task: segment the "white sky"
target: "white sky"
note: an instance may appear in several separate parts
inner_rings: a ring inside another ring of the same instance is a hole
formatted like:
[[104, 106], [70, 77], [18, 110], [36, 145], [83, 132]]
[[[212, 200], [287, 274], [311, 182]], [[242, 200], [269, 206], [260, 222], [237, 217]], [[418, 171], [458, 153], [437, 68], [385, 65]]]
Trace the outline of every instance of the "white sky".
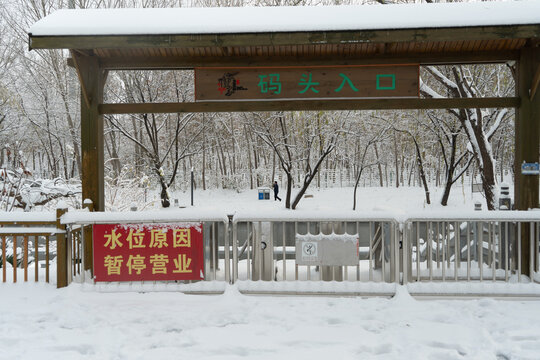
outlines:
[[75, 35], [98, 35], [165, 34], [192, 34], [312, 31], [426, 28], [495, 25], [540, 24], [540, 1], [509, 1], [498, 2], [374, 5], [292, 7], [181, 8], [167, 9], [108, 9], [60, 10], [35, 23], [28, 31], [34, 36]]

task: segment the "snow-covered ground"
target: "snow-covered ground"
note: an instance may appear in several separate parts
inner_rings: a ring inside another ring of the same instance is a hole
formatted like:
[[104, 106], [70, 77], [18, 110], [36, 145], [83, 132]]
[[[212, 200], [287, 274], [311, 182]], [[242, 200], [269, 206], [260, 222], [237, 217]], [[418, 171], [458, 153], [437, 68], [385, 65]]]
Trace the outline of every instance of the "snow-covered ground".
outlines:
[[538, 359], [540, 351], [540, 303], [536, 301], [500, 301], [491, 299], [418, 301], [411, 298], [403, 287], [398, 287], [398, 294], [392, 299], [371, 298], [295, 297], [247, 296], [239, 293], [235, 287], [229, 287], [225, 294], [215, 296], [187, 295], [179, 293], [100, 293], [78, 283], [61, 290], [31, 283], [2, 285], [0, 340], [0, 359], [296, 359]]
[[[360, 211], [365, 210], [382, 210], [389, 209], [406, 212], [412, 210], [426, 209], [427, 211], [440, 210], [446, 211], [467, 209], [473, 210], [475, 201], [482, 202], [483, 209], [486, 209], [485, 200], [480, 193], [471, 194], [470, 185], [456, 185], [452, 190], [448, 206], [443, 208], [440, 204], [440, 199], [442, 195], [442, 189], [433, 187], [431, 191], [431, 205], [427, 205], [425, 201], [425, 193], [421, 187], [359, 187], [357, 191], [357, 202], [356, 209]], [[274, 201], [272, 192], [270, 201], [257, 201], [257, 190], [249, 190], [238, 192], [231, 190], [220, 190], [194, 191], [194, 204], [197, 209], [214, 209], [218, 208], [230, 213], [235, 211], [244, 210], [248, 211], [260, 209], [277, 208], [285, 208], [285, 196], [286, 190], [285, 186], [280, 186], [279, 195], [284, 201]], [[340, 210], [352, 210], [353, 202], [353, 188], [337, 188], [319, 189], [313, 186], [305, 193], [314, 197], [302, 198], [297, 207], [298, 211], [309, 210], [331, 211]], [[184, 192], [179, 191], [171, 193], [172, 198], [178, 198], [180, 206], [190, 206], [191, 196], [189, 191]], [[291, 203], [294, 198], [298, 189], [293, 189]], [[155, 207], [159, 206], [159, 202], [155, 201]]]
[[[395, 298], [379, 298], [295, 296], [252, 296], [239, 294], [241, 285], [227, 286], [224, 295], [188, 295], [177, 292], [114, 291], [114, 287], [105, 289], [88, 284], [72, 284], [68, 288], [57, 290], [51, 285], [30, 283], [0, 284], [0, 359], [179, 359], [406, 359], [540, 359], [540, 300], [499, 300], [484, 298], [469, 300], [414, 300], [404, 286], [398, 286]], [[456, 211], [473, 208], [473, 201], [482, 197], [456, 186], [447, 209], [438, 205], [439, 193], [432, 194], [433, 206], [424, 205], [424, 192], [419, 188], [361, 188], [358, 197], [360, 210], [395, 210]], [[195, 204], [198, 209], [221, 209], [225, 212], [236, 211], [258, 211], [265, 208], [284, 209], [284, 202], [258, 201], [255, 189], [241, 193], [221, 191], [195, 192]], [[352, 189], [312, 190], [313, 198], [302, 199], [298, 211], [317, 210], [329, 212], [352, 208]], [[181, 205], [189, 205], [189, 193], [177, 193]]]

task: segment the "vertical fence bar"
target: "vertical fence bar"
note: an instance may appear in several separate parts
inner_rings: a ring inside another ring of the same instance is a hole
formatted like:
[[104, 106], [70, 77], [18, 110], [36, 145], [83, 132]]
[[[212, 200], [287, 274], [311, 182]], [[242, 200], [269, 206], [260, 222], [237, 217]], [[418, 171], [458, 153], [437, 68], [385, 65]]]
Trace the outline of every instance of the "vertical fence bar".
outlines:
[[509, 243], [508, 239], [509, 229], [509, 222], [506, 222], [505, 225], [505, 281], [508, 282], [509, 278]]
[[487, 253], [488, 257], [487, 261], [487, 265], [490, 266], [491, 264], [492, 259], [492, 255], [491, 248], [493, 244], [492, 239], [492, 231], [491, 222], [489, 222], [487, 223], [488, 231], [488, 236]]
[[73, 278], [73, 258], [74, 257], [70, 256], [72, 250], [71, 248], [73, 245], [72, 241], [70, 241], [71, 235], [71, 228], [66, 227], [65, 230], [65, 235], [66, 253], [65, 251], [66, 257], [66, 267], [65, 265], [66, 273], [66, 286], [70, 284]]
[[282, 222], [282, 234], [283, 254], [283, 280], [286, 281], [286, 223], [284, 222]]
[[502, 255], [503, 249], [502, 230], [502, 223], [500, 220], [498, 223], [498, 269], [502, 269]]
[[232, 276], [231, 283], [234, 283], [233, 284], [237, 281], [238, 277], [238, 235], [237, 224], [236, 222], [232, 222], [233, 240], [232, 238], [233, 253], [233, 257]]
[[[323, 270], [321, 266], [318, 267], [319, 271], [319, 281], [323, 281]], [[329, 266], [328, 269], [330, 271], [332, 282], [334, 279], [334, 270], [333, 266]], [[322, 230], [322, 222], [320, 221], [319, 220], [318, 225], [319, 234], [322, 235], [323, 231]], [[333, 224], [332, 226], [332, 231], [333, 229]]]
[[428, 262], [429, 272], [429, 280], [432, 281], [433, 279], [433, 263], [432, 242], [432, 221], [429, 221], [429, 223], [426, 223], [426, 238], [428, 242], [427, 245], [428, 252], [429, 258]]
[[402, 230], [402, 257], [401, 259], [403, 276], [402, 280], [403, 286], [409, 282], [409, 266], [411, 261], [409, 261], [408, 245], [409, 237], [408, 231], [409, 231], [410, 222], [406, 222]]
[[496, 262], [497, 256], [496, 249], [497, 251], [496, 242], [496, 224], [495, 222], [491, 222], [491, 226], [492, 230], [491, 235], [492, 233], [492, 242], [491, 240], [492, 248], [492, 273], [493, 271], [492, 280], [496, 282]]
[[17, 269], [18, 265], [17, 252], [17, 236], [14, 235], [13, 238], [13, 282], [16, 283], [17, 281]]
[[518, 260], [518, 282], [521, 282], [521, 222], [518, 222], [518, 235], [517, 240], [518, 248], [518, 252], [517, 256]]
[[[359, 281], [360, 281], [360, 258], [359, 261], [357, 265], [356, 266], [356, 280]], [[359, 228], [360, 224], [357, 220], [356, 225], [356, 231], [358, 243], [359, 247], [360, 246], [359, 241], [360, 243], [360, 233]]]
[[[346, 265], [344, 266], [343, 267], [343, 277], [343, 281], [348, 281], [348, 266]], [[346, 235], [348, 234], [347, 229], [347, 224], [345, 221], [342, 223], [343, 227], [343, 234]]]
[[80, 239], [81, 233], [79, 230], [75, 239], [76, 240], [75, 243], [76, 248], [75, 250], [76, 258], [75, 265], [74, 269], [76, 274], [79, 274], [80, 266]]
[[369, 225], [369, 281], [373, 281], [373, 235], [374, 237], [372, 226], [373, 223], [370, 220]]
[[[85, 241], [86, 243], [85, 232], [85, 226], [81, 224], [81, 242], [80, 247], [81, 255], [80, 259], [81, 263], [81, 274], [82, 274], [81, 278], [81, 282], [85, 284], [85, 280], [87, 265], [86, 263], [87, 259], [85, 252], [86, 250], [86, 246]], [[209, 258], [205, 257], [205, 265], [210, 263], [207, 259]], [[207, 275], [207, 271], [208, 267], [205, 267], [205, 278]]]
[[420, 221], [417, 221], [416, 224], [416, 269], [417, 281], [420, 282], [420, 240], [419, 227]]
[[74, 247], [73, 251], [74, 255], [73, 260], [73, 272], [75, 276], [78, 274], [79, 254], [79, 249], [78, 247], [80, 234], [77, 230], [77, 232], [74, 232], [73, 242], [73, 247]]
[[81, 225], [80, 232], [78, 233], [77, 242], [77, 273], [80, 274], [81, 272], [82, 257], [81, 254], [82, 246], [81, 248], [82, 240], [83, 229]]
[[385, 254], [385, 239], [384, 224], [385, 223], [381, 222], [381, 250], [382, 270], [382, 281], [385, 282], [386, 282], [386, 277]]
[[224, 250], [225, 272], [225, 279], [226, 283], [231, 281], [230, 266], [230, 245], [229, 222], [225, 223], [224, 245]]
[[46, 264], [45, 269], [45, 277], [46, 283], [49, 283], [49, 264], [50, 258], [49, 247], [50, 237], [48, 234], [45, 238], [45, 250], [46, 254], [45, 255], [46, 259], [45, 260]]
[[259, 230], [258, 232], [257, 239], [258, 237], [257, 246], [256, 244], [257, 249], [258, 257], [257, 255], [258, 271], [258, 279], [256, 280], [262, 280], [262, 246], [261, 248], [262, 242], [262, 224], [259, 220], [258, 225]]
[[400, 240], [399, 231], [399, 227], [396, 222], [392, 222], [392, 225], [391, 225], [393, 229], [392, 234], [393, 232], [393, 238], [392, 245], [394, 249], [394, 272], [395, 282], [396, 284], [400, 284], [402, 282], [400, 278], [400, 270], [399, 266], [400, 262], [399, 245], [399, 238]]
[[219, 256], [218, 257], [217, 255], [218, 259], [216, 259], [216, 253], [219, 255], [219, 248], [217, 247], [216, 234], [216, 222], [213, 222], [212, 225], [212, 240], [211, 238], [212, 244], [212, 255], [213, 275], [213, 280], [216, 280], [217, 270], [217, 263], [219, 260]]
[[467, 281], [470, 281], [471, 271], [471, 256], [470, 252], [471, 242], [470, 236], [471, 230], [471, 223], [469, 222], [468, 221], [466, 225], [467, 235]]
[[24, 275], [24, 282], [27, 282], [28, 280], [28, 264], [29, 248], [28, 235], [25, 235], [23, 239], [24, 239], [24, 255], [23, 259]]
[[251, 268], [250, 263], [251, 257], [250, 252], [252, 248], [250, 243], [250, 239], [252, 236], [252, 228], [251, 230], [252, 224], [249, 220], [247, 223], [246, 221], [247, 233], [247, 242], [246, 255], [247, 253], [246, 259], [247, 257], [246, 266], [246, 271], [247, 277], [246, 275], [246, 280], [251, 280]]
[[272, 267], [272, 272], [270, 281], [274, 281], [276, 277], [276, 275], [274, 271], [275, 269], [274, 252], [275, 246], [277, 245], [277, 241], [278, 240], [274, 241], [273, 221], [270, 224], [270, 244], [271, 246], [269, 247], [271, 259]]
[[448, 221], [445, 226], [446, 226], [446, 251], [447, 267], [448, 272], [450, 269], [451, 258], [450, 253], [450, 221]]
[[454, 225], [454, 280], [457, 281], [458, 279], [458, 271], [460, 267], [460, 259], [461, 253], [458, 244], [458, 242], [460, 246], [460, 230], [459, 223], [456, 221]]
[[446, 269], [445, 271], [446, 265], [446, 257], [445, 259], [446, 251], [446, 243], [445, 245], [446, 237], [446, 232], [447, 226], [445, 222], [442, 222], [441, 230], [442, 232], [441, 240], [442, 242], [441, 247], [442, 257], [441, 261], [442, 267], [442, 280], [444, 283], [446, 275]]
[[436, 251], [437, 265], [437, 269], [441, 268], [440, 267], [440, 241], [441, 235], [440, 222], [437, 222], [437, 226], [436, 243]]
[[76, 264], [76, 249], [75, 240], [77, 235], [75, 229], [74, 231], [73, 228], [68, 233], [68, 240], [71, 244], [71, 259], [73, 259], [71, 265], [71, 270], [74, 275], [76, 272], [75, 268]]
[[[311, 280], [311, 268], [308, 264], [307, 269], [307, 280]], [[308, 221], [307, 224], [307, 234], [310, 234], [311, 233], [310, 229], [311, 225]]]
[[[299, 272], [299, 267], [297, 263], [296, 262], [296, 250], [295, 252], [295, 280], [298, 280]], [[295, 246], [295, 250], [296, 248], [296, 237], [298, 233], [298, 228], [296, 220], [294, 223]]]
[[69, 250], [69, 255], [72, 260], [71, 264], [70, 262], [71, 271], [72, 275], [75, 271], [75, 267], [76, 261], [74, 261], [75, 257], [76, 257], [75, 252], [76, 248], [74, 244], [76, 235], [76, 231], [74, 231], [72, 227], [67, 233], [68, 238], [68, 242], [69, 242], [71, 247]]
[[536, 241], [536, 246], [534, 249], [534, 255], [536, 259], [536, 272], [540, 272], [540, 259], [539, 254], [540, 248], [538, 242], [538, 236], [540, 236], [540, 228], [539, 223], [536, 223], [536, 233], [534, 237]]
[[529, 231], [530, 231], [529, 244], [530, 242], [529, 271], [529, 276], [532, 281], [533, 281], [534, 273], [534, 255], [535, 251], [534, 248], [535, 242], [534, 235], [535, 237], [534, 230], [534, 226], [535, 227], [533, 222], [530, 222]]
[[478, 257], [479, 269], [480, 277], [480, 281], [483, 281], [483, 236], [484, 228], [483, 223], [481, 220], [478, 224], [478, 249], [479, 253]]
[[3, 274], [2, 278], [4, 283], [7, 281], [6, 276], [7, 278], [6, 268], [7, 264], [6, 245], [6, 237], [4, 236], [2, 236], [2, 272]]
[[39, 266], [38, 257], [38, 237], [36, 234], [34, 237], [34, 256], [35, 274], [35, 282], [38, 282], [38, 264]]

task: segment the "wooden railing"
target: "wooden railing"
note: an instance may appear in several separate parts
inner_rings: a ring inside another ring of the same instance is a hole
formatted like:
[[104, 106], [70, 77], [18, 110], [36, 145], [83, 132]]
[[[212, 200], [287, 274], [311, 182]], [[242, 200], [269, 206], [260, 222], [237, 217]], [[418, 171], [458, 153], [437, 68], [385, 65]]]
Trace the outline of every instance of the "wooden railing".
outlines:
[[1, 264], [2, 268], [2, 282], [8, 282], [8, 272], [7, 265], [10, 261], [12, 265], [12, 280], [14, 283], [18, 281], [19, 269], [23, 270], [23, 281], [29, 281], [29, 272], [33, 265], [33, 279], [36, 283], [40, 278], [40, 265], [44, 265], [44, 269], [41, 273], [42, 275], [44, 271], [44, 282], [50, 282], [51, 255], [51, 247], [56, 247], [59, 235], [62, 236], [65, 231], [57, 227], [56, 217], [54, 213], [5, 213], [0, 215]]
[[82, 256], [83, 236], [83, 227], [76, 225], [71, 227], [68, 233], [68, 237], [70, 258], [70, 262], [69, 266], [70, 268], [71, 274], [70, 278], [81, 275], [82, 271], [84, 273]]

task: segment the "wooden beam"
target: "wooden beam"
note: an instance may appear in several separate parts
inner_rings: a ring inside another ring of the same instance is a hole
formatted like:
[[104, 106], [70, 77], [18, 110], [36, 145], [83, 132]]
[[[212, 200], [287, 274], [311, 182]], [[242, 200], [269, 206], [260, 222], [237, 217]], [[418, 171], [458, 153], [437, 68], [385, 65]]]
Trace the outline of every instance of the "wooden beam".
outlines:
[[[532, 97], [530, 92], [534, 85], [534, 73], [538, 71], [540, 64], [540, 48], [531, 46], [521, 50], [521, 55], [518, 67], [517, 92], [521, 100], [521, 104], [516, 113], [515, 128], [515, 148], [514, 165], [515, 183], [514, 190], [515, 206], [518, 211], [539, 208], [539, 175], [522, 175], [521, 170], [522, 162], [535, 163], [539, 161], [540, 131], [540, 96]], [[531, 232], [528, 224], [523, 224], [520, 238], [521, 248], [521, 273], [531, 277], [534, 263], [530, 261]]]
[[97, 58], [93, 57], [80, 56], [76, 54], [72, 54], [74, 58], [81, 83], [81, 136], [82, 170], [82, 199], [92, 199], [95, 211], [104, 211], [104, 159], [103, 126], [103, 118], [98, 110], [98, 105], [103, 102], [103, 91], [106, 78], [107, 72], [100, 68]]
[[[103, 102], [103, 93], [108, 71], [101, 68], [97, 56], [84, 56], [72, 50], [72, 54], [81, 85], [81, 128], [82, 180], [82, 200], [88, 199], [92, 200], [94, 210], [105, 211], [104, 186], [104, 132], [103, 117], [98, 110], [98, 105]], [[93, 263], [92, 240], [90, 235], [84, 244], [85, 250], [85, 270], [93, 271]]]
[[93, 76], [84, 72], [89, 68], [99, 67], [98, 61], [97, 57], [85, 57], [78, 55], [75, 51], [71, 51], [72, 59], [79, 78], [83, 100], [85, 101], [87, 107], [90, 107], [92, 103], [92, 97], [90, 86], [92, 86]]
[[406, 56], [382, 56], [350, 57], [344, 58], [340, 55], [315, 57], [214, 57], [128, 57], [99, 58], [100, 65], [103, 69], [116, 70], [191, 69], [195, 67], [240, 67], [263, 66], [292, 65], [299, 66], [344, 65], [404, 64], [438, 65], [447, 64], [501, 63], [508, 61], [515, 61], [519, 59], [519, 51], [480, 52], [448, 52], [440, 54], [410, 54]]
[[193, 113], [204, 112], [244, 112], [267, 111], [300, 111], [341, 110], [378, 110], [401, 109], [435, 109], [458, 108], [510, 108], [519, 106], [520, 99], [513, 97], [507, 98], [467, 98], [445, 99], [420, 99], [414, 98], [380, 99], [332, 100], [275, 101], [249, 101], [227, 102], [204, 102], [182, 103], [145, 103], [123, 104], [101, 104], [98, 108], [100, 114], [125, 114], [148, 113], [170, 113], [189, 112]]
[[264, 33], [218, 34], [120, 35], [88, 36], [35, 36], [29, 34], [29, 49], [87, 49], [106, 48], [110, 49], [119, 48], [172, 48], [195, 47], [213, 47], [281, 45], [285, 46], [289, 45], [371, 43], [381, 43], [441, 41], [451, 41], [509, 39], [540, 38], [540, 23], [529, 25], [514, 25], [492, 26], [436, 28], [402, 29], [367, 30]]
[[531, 102], [533, 100], [538, 88], [540, 84], [540, 64], [538, 64], [535, 74], [532, 81], [532, 86], [530, 92], [530, 98]]

